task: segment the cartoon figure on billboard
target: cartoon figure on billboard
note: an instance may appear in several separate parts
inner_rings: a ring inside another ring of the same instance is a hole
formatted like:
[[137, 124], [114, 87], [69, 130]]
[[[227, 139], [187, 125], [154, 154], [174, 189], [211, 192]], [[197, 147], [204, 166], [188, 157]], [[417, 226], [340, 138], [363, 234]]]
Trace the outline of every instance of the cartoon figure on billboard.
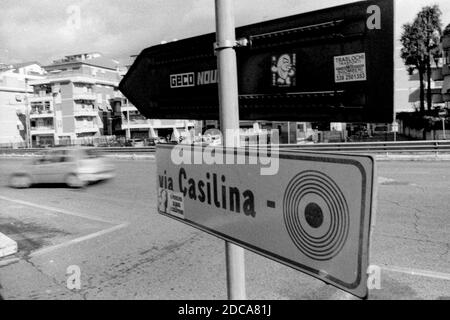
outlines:
[[291, 87], [296, 85], [296, 54], [283, 54], [279, 56], [272, 56], [272, 85], [280, 87]]

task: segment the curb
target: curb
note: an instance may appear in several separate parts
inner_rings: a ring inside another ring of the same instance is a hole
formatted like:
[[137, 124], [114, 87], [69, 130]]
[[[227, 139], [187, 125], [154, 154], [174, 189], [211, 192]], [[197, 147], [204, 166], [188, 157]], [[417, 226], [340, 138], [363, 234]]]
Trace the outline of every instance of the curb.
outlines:
[[123, 160], [155, 160], [157, 156], [153, 155], [148, 155], [130, 154], [126, 155], [114, 154], [104, 154], [103, 156], [110, 159]]
[[0, 258], [2, 258], [17, 253], [18, 249], [17, 242], [8, 237], [1, 233], [0, 234]]
[[418, 161], [435, 162], [450, 161], [450, 156], [448, 155], [387, 155], [389, 156], [383, 155], [377, 155], [376, 158], [377, 161]]

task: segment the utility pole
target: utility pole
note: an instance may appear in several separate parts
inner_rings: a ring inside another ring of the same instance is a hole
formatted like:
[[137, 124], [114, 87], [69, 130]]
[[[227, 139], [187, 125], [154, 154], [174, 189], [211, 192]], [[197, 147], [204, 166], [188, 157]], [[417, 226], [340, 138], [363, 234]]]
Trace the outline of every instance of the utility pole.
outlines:
[[[235, 49], [236, 43], [233, 0], [215, 0], [216, 21], [217, 37], [215, 47], [217, 53], [219, 76], [219, 86], [220, 122], [224, 147], [237, 147], [235, 143], [240, 140], [238, 136], [235, 140], [234, 135], [239, 134], [239, 111], [237, 69], [237, 62]], [[226, 261], [227, 277], [228, 299], [233, 300], [242, 300], [246, 299], [245, 281], [245, 266], [244, 249], [229, 242], [226, 242]], [[233, 134], [226, 134], [231, 132], [232, 130]]]

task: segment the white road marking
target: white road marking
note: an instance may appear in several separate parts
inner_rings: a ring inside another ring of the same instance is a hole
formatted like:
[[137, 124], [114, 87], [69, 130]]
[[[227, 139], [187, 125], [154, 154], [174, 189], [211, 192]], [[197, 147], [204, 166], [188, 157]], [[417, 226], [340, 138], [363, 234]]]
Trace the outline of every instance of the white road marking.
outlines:
[[20, 261], [20, 259], [18, 258], [10, 258], [12, 259], [0, 260], [0, 267], [6, 266], [6, 265]]
[[28, 256], [34, 257], [48, 253], [55, 250], [88, 240], [110, 233], [126, 227], [130, 224], [129, 223], [117, 222], [118, 221], [107, 220], [83, 214], [73, 212], [62, 209], [41, 205], [25, 201], [15, 199], [7, 198], [9, 197], [0, 196], [0, 200], [16, 203], [27, 206], [55, 212], [56, 213], [73, 216], [89, 220], [96, 221], [112, 225], [116, 225], [115, 226], [105, 229], [77, 238], [68, 241], [63, 243], [48, 247], [33, 252]]
[[382, 269], [388, 271], [407, 274], [417, 276], [427, 277], [437, 279], [445, 280], [450, 281], [450, 274], [426, 270], [422, 270], [409, 268], [400, 267], [392, 266], [383, 266]]
[[378, 184], [394, 183], [395, 181], [394, 179], [382, 177], [378, 177]]
[[126, 223], [125, 223], [120, 225], [119, 225], [106, 229], [84, 236], [70, 240], [66, 242], [56, 245], [48, 247], [33, 252], [28, 256], [32, 257], [35, 257], [41, 255], [46, 254], [52, 251], [72, 245], [78, 243], [98, 237], [118, 230], [126, 227], [130, 224]]
[[100, 218], [94, 217], [84, 214], [77, 213], [53, 207], [42, 205], [37, 204], [21, 200], [14, 199], [2, 196], [0, 196], [0, 200], [2, 200], [20, 204], [27, 206], [45, 210], [63, 214], [78, 217], [87, 219], [100, 222], [111, 224], [121, 224], [122, 222], [107, 220]]

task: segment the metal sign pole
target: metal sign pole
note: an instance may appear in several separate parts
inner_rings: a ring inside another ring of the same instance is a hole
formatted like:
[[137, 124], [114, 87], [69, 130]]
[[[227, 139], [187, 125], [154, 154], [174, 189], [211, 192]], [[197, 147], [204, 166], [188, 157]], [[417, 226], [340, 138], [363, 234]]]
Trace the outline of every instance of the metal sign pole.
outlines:
[[[226, 147], [236, 147], [235, 141], [239, 139], [232, 139], [233, 135], [227, 136], [227, 132], [232, 129], [234, 134], [239, 132], [239, 108], [237, 78], [237, 65], [235, 47], [236, 43], [233, 0], [215, 0], [217, 39], [215, 46], [218, 60], [219, 80], [220, 123], [223, 139], [223, 145]], [[244, 249], [226, 241], [226, 257], [227, 279], [228, 299], [233, 300], [242, 300], [246, 299], [245, 283], [245, 272]]]

